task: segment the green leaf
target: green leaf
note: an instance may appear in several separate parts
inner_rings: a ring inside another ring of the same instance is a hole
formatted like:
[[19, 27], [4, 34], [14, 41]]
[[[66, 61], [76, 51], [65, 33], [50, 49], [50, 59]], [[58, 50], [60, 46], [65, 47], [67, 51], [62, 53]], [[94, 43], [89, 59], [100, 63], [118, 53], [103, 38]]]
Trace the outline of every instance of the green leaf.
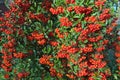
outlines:
[[113, 75], [115, 80], [118, 80], [118, 76], [115, 74]]
[[85, 40], [84, 43], [87, 43], [88, 41], [89, 40]]
[[48, 45], [42, 49], [42, 52], [45, 53], [50, 54], [51, 50], [51, 46], [49, 45]]
[[74, 73], [78, 73], [77, 72], [79, 68], [76, 64], [73, 68], [74, 68]]

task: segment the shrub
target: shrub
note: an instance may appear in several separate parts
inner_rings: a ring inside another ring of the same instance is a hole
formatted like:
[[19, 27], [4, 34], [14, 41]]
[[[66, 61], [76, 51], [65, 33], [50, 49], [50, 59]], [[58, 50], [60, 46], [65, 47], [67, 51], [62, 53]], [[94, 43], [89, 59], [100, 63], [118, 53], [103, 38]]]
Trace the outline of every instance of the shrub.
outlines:
[[[0, 48], [1, 52], [0, 56], [1, 72], [1, 79], [20, 80], [59, 80], [70, 80], [68, 79], [75, 80], [118, 80], [120, 72], [119, 63], [119, 45], [119, 38], [117, 34], [116, 27], [116, 19], [115, 12], [112, 6], [115, 3], [105, 0], [52, 0], [14, 0], [14, 2], [10, 4], [9, 10], [5, 12], [3, 17], [0, 18]], [[114, 68], [110, 66], [112, 60], [107, 57], [109, 49], [116, 49], [117, 53], [116, 51], [114, 58], [116, 59], [115, 64]], [[117, 41], [118, 43], [115, 43]]]

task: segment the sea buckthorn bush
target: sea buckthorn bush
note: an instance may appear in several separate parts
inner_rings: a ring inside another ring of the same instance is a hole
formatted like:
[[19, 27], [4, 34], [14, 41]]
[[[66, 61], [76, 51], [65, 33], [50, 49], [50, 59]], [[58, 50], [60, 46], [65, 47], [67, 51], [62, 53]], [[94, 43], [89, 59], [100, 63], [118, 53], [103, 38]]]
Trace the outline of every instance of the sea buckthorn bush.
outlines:
[[[112, 6], [118, 1], [114, 0], [112, 1], [108, 0], [14, 0], [9, 6], [9, 10], [4, 13], [2, 17], [0, 17], [0, 80], [119, 80], [120, 78], [120, 36], [116, 33], [118, 33], [116, 26], [117, 26], [116, 21], [117, 19], [115, 10]], [[111, 50], [115, 52], [112, 55]]]

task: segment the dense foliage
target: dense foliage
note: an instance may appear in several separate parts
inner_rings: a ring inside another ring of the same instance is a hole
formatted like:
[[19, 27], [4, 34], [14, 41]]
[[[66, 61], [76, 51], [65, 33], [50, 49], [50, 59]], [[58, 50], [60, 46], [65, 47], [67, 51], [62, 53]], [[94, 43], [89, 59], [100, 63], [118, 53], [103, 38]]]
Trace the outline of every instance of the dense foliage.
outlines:
[[[117, 19], [115, 13], [116, 13], [113, 7], [115, 1], [105, 0], [14, 0], [10, 5], [9, 10], [4, 13], [3, 17], [0, 17], [0, 75], [0, 80], [58, 80], [120, 80], [120, 41], [119, 43], [120, 38], [117, 33], [118, 33], [116, 26], [116, 21]], [[115, 51], [115, 54], [110, 52], [111, 49]]]

